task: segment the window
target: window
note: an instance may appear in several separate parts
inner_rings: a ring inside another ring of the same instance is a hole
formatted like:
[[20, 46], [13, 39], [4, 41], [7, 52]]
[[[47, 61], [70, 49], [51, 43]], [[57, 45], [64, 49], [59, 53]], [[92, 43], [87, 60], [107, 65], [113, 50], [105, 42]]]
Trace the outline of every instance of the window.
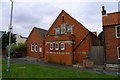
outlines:
[[55, 43], [55, 50], [58, 50], [59, 48], [59, 47], [58, 43]]
[[39, 50], [39, 52], [42, 52], [42, 47], [40, 47]]
[[116, 26], [116, 37], [119, 38], [120, 38], [120, 25]]
[[72, 26], [68, 26], [68, 33], [69, 31], [72, 35]]
[[61, 34], [65, 34], [66, 30], [66, 25], [65, 24], [61, 24]]
[[120, 47], [118, 47], [118, 59], [120, 59]]
[[65, 44], [63, 43], [61, 43], [61, 50], [64, 50], [65, 48]]
[[34, 52], [34, 43], [32, 43], [31, 46], [31, 52]]
[[38, 50], [38, 46], [36, 42], [35, 47], [35, 52], [39, 51]]
[[55, 27], [56, 33], [56, 34], [60, 34], [60, 28], [58, 26], [56, 29]]
[[50, 43], [50, 50], [53, 50], [53, 43]]

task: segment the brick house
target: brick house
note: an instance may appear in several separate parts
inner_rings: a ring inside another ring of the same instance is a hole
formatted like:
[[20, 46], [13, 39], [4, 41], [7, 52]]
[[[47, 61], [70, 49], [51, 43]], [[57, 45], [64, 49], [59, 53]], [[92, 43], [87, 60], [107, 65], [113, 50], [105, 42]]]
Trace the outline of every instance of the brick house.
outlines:
[[94, 33], [94, 34], [87, 29], [80, 23], [67, 13], [66, 13], [63, 9], [57, 18], [49, 29], [47, 33], [46, 34], [45, 39], [46, 37], [45, 42], [45, 57], [44, 61], [46, 62], [50, 62], [51, 60], [51, 62], [60, 63], [68, 65], [70, 65], [77, 62], [80, 63], [84, 62], [83, 61], [83, 57], [84, 59], [91, 51], [91, 47], [94, 46], [98, 46], [100, 45], [100, 41], [95, 34], [97, 33]]
[[106, 13], [106, 10], [104, 9], [104, 5], [102, 8], [102, 23], [103, 29], [104, 41], [104, 45], [106, 57], [106, 62], [118, 62], [116, 61], [120, 60], [120, 11], [118, 12], [110, 13]]
[[25, 43], [27, 39], [27, 37], [22, 37], [22, 36], [18, 34], [14, 34], [14, 35], [16, 38], [16, 44], [18, 45], [20, 43]]
[[45, 38], [44, 36], [46, 33], [48, 31], [40, 28], [34, 27], [31, 32], [30, 35], [29, 34], [27, 41], [26, 39], [27, 49], [27, 56], [33, 57], [36, 58], [43, 58], [44, 56], [44, 52]]

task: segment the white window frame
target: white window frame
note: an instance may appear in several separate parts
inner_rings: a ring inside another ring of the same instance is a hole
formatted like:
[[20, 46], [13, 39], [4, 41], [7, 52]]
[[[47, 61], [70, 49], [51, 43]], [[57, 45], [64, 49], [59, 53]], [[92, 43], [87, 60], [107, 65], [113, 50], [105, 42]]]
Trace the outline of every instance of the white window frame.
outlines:
[[[53, 50], [53, 43], [50, 43], [50, 50]], [[51, 47], [52, 47], [52, 48], [51, 49]]]
[[[55, 43], [55, 50], [59, 50], [59, 43]], [[57, 46], [56, 45], [57, 45]], [[57, 47], [58, 46], [58, 47]]]
[[40, 47], [39, 50], [39, 52], [42, 52], [42, 47]]
[[60, 28], [58, 27], [56, 28], [55, 29], [56, 32], [55, 33], [56, 35], [60, 34]]
[[34, 47], [34, 51], [37, 52], [38, 50], [38, 44], [37, 43], [33, 44], [36, 45]]
[[[66, 24], [62, 24], [61, 23], [61, 34], [65, 34], [66, 30]], [[63, 33], [63, 28], [64, 28], [64, 32]], [[63, 25], [65, 26], [63, 27], [62, 25]]]
[[[71, 25], [67, 27], [68, 29], [68, 33], [71, 29], [71, 33], [70, 31], [71, 35], [73, 31], [72, 30], [73, 25], [72, 27]], [[69, 28], [70, 27], [72, 28]]]
[[118, 59], [120, 59], [119, 55], [120, 57], [119, 51], [120, 53], [119, 49], [120, 47], [117, 47], [118, 57]]
[[31, 46], [31, 52], [34, 52], [34, 43], [32, 43]]
[[119, 26], [120, 28], [120, 25], [117, 25], [115, 28], [116, 28], [116, 38], [119, 38], [120, 38], [120, 37], [118, 37], [118, 36], [117, 33], [118, 34], [117, 31], [117, 27]]
[[[65, 50], [65, 44], [66, 43], [61, 43], [61, 50]], [[63, 44], [64, 46], [62, 46]]]

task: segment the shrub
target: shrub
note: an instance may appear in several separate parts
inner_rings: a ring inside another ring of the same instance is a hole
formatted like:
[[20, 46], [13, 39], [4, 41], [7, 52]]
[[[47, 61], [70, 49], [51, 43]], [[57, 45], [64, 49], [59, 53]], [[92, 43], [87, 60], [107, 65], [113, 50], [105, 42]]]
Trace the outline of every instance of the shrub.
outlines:
[[19, 43], [18, 46], [19, 51], [21, 52], [26, 50], [26, 44], [24, 43]]
[[120, 64], [120, 62], [108, 62], [105, 64]]
[[[17, 45], [16, 43], [12, 43], [14, 44], [11, 44], [11, 49], [10, 50], [11, 56], [15, 56], [16, 54], [20, 54], [24, 51], [26, 50], [26, 44], [24, 43], [20, 43]], [[6, 51], [8, 54], [8, 50], [9, 46], [6, 47]]]

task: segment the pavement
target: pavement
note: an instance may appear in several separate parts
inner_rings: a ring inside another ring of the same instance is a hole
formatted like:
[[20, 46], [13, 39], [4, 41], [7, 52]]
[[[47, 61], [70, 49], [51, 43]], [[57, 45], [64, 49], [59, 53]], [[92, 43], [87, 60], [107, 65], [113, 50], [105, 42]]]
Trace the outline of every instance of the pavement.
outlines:
[[[11, 58], [12, 61], [17, 61], [19, 63], [27, 63], [40, 65], [47, 66], [53, 66], [61, 68], [71, 69], [74, 70], [78, 70], [83, 71], [96, 73], [109, 74], [113, 74], [120, 75], [120, 73], [118, 72], [112, 71], [108, 71], [104, 69], [104, 65], [96, 65], [92, 68], [85, 68], [81, 66], [83, 65], [78, 65], [82, 67], [75, 67], [75, 65], [71, 66], [65, 65], [56, 64], [52, 63], [45, 63], [43, 59], [34, 58], [30, 57], [25, 57], [23, 58]], [[6, 58], [1, 58], [4, 59], [8, 59]]]

